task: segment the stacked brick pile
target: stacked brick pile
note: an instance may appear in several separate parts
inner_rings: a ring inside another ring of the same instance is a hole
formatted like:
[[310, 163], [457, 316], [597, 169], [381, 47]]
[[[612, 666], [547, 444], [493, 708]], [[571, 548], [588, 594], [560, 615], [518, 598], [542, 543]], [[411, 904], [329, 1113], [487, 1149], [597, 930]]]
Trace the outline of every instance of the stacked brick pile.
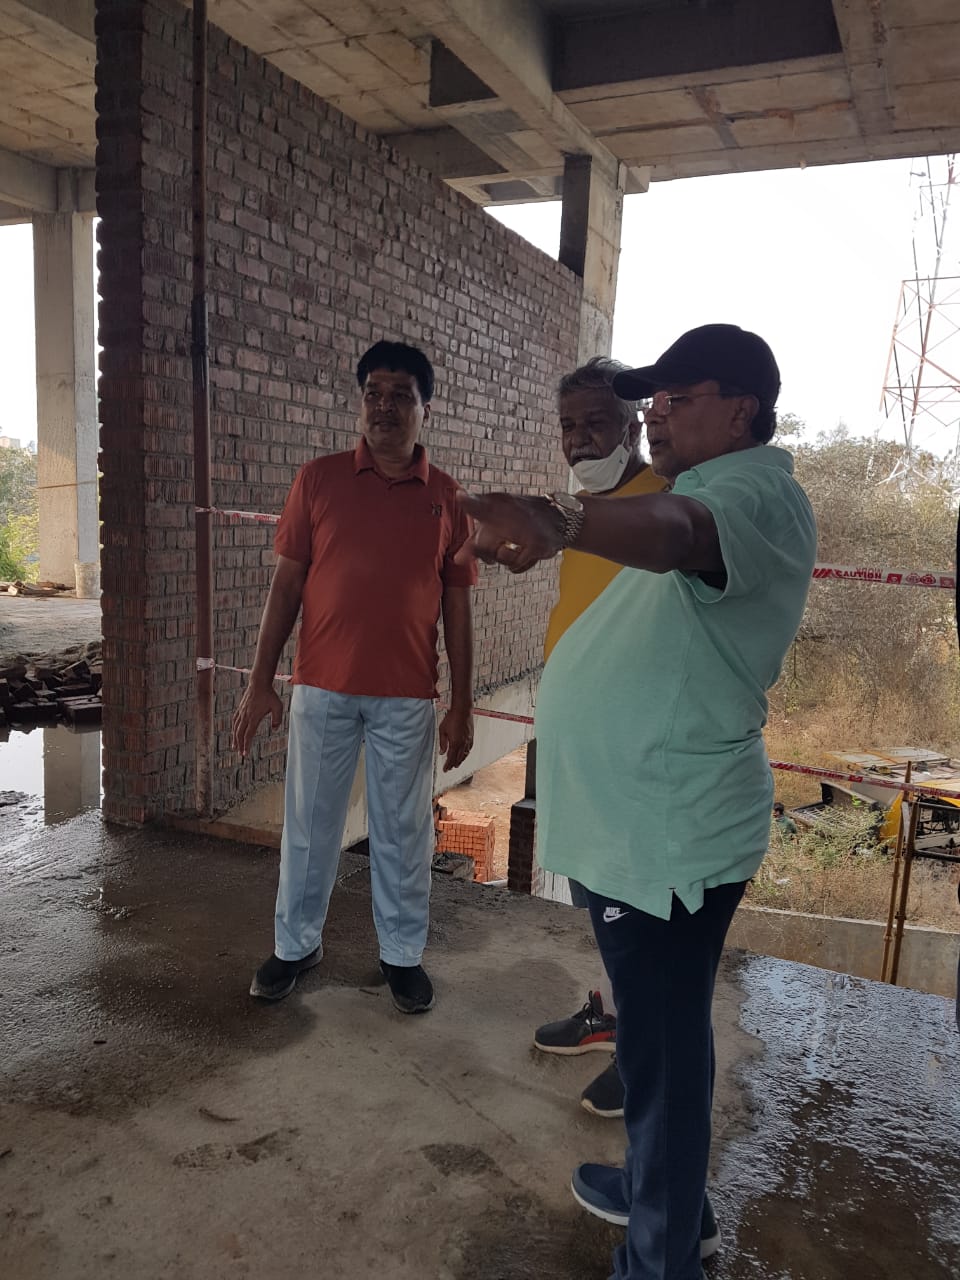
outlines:
[[102, 667], [99, 660], [89, 662], [82, 660], [63, 667], [19, 663], [0, 670], [0, 726], [50, 724], [62, 720], [71, 725], [100, 724], [102, 712], [100, 693], [102, 678]]
[[474, 880], [480, 882], [486, 881], [492, 878], [495, 843], [495, 819], [481, 814], [447, 809], [440, 807], [437, 825], [437, 853], [457, 854], [471, 858], [474, 866]]

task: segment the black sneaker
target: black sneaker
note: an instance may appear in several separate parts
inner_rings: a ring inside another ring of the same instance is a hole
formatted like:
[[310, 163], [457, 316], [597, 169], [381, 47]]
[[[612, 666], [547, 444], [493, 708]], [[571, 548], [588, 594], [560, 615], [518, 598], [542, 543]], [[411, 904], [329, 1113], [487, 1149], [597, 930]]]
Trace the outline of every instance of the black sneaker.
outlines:
[[595, 1115], [606, 1118], [622, 1117], [624, 1113], [624, 1102], [625, 1090], [619, 1071], [616, 1056], [614, 1056], [608, 1067], [585, 1088], [581, 1095], [581, 1105], [588, 1111]]
[[315, 950], [299, 960], [291, 961], [282, 960], [274, 954], [256, 971], [250, 989], [251, 996], [269, 1000], [278, 1000], [289, 994], [293, 989], [300, 973], [318, 964], [322, 958], [322, 946], [318, 946]]
[[580, 1011], [568, 1018], [541, 1026], [536, 1032], [534, 1042], [536, 1048], [545, 1052], [572, 1056], [595, 1050], [612, 1052], [615, 1046], [616, 1018], [604, 1012], [602, 999], [598, 991], [591, 991], [586, 1003]]
[[425, 1012], [431, 1009], [434, 1003], [434, 993], [432, 983], [421, 965], [411, 966], [398, 966], [389, 964], [380, 960], [380, 966], [390, 988], [395, 1007], [401, 1012], [407, 1014], [416, 1014]]

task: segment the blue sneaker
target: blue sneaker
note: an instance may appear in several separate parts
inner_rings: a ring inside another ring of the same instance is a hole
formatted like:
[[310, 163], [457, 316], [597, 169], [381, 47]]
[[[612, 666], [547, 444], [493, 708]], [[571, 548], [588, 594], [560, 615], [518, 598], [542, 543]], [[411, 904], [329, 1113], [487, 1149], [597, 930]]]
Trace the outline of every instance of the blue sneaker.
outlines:
[[[571, 1191], [576, 1201], [590, 1213], [612, 1224], [627, 1227], [629, 1220], [629, 1207], [624, 1198], [622, 1168], [589, 1163], [578, 1166], [574, 1171], [571, 1184]], [[700, 1257], [705, 1259], [714, 1255], [722, 1245], [721, 1235], [709, 1198], [705, 1197], [700, 1236]]]
[[574, 1171], [571, 1183], [571, 1191], [576, 1201], [589, 1212], [607, 1222], [626, 1227], [629, 1220], [629, 1206], [624, 1198], [622, 1168], [598, 1164], [586, 1163], [578, 1166]]

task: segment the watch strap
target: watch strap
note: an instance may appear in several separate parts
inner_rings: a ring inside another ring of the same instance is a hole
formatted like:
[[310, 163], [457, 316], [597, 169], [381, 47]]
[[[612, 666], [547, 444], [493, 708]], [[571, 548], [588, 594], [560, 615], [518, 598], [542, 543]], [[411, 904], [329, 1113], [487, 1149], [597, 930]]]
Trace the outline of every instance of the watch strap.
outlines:
[[566, 549], [575, 543], [581, 532], [585, 517], [585, 511], [582, 503], [578, 503], [576, 507], [560, 503], [553, 494], [545, 493], [545, 497], [550, 504], [560, 515], [563, 521], [562, 530], [562, 547]]

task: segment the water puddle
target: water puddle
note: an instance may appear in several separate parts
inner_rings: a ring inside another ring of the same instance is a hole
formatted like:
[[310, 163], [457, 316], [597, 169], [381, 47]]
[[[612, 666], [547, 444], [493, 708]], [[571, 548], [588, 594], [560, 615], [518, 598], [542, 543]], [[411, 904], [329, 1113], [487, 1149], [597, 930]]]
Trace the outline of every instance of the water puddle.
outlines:
[[956, 1090], [957, 1056], [952, 1001], [762, 957], [750, 957], [740, 967], [743, 1029], [763, 1039], [764, 1052], [741, 1063], [740, 1074], [753, 1111], [752, 1132], [726, 1145], [716, 1181], [721, 1207], [738, 1221], [734, 1269], [722, 1267], [717, 1280], [953, 1280], [960, 1274], [960, 1105]]
[[75, 729], [57, 725], [21, 730], [0, 730], [0, 848], [9, 853], [30, 835], [45, 826], [56, 825], [85, 812], [99, 808], [101, 801], [101, 735], [99, 727]]

